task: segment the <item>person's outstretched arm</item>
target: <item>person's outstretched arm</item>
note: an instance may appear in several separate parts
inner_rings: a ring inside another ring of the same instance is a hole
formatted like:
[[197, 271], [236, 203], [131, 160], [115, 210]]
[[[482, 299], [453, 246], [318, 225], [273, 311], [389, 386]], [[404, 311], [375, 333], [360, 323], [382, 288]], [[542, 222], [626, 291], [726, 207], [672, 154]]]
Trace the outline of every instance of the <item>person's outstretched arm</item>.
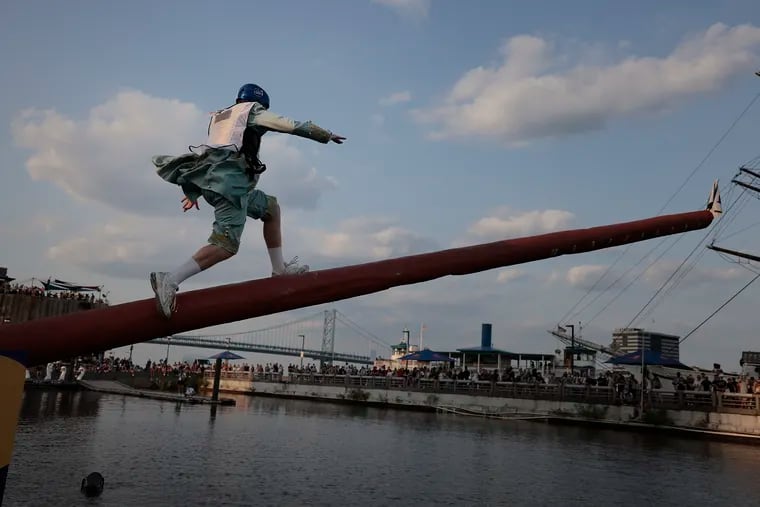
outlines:
[[248, 123], [249, 126], [255, 126], [263, 128], [267, 130], [285, 133], [310, 139], [325, 144], [332, 141], [340, 145], [346, 138], [334, 134], [310, 121], [301, 122], [262, 109], [251, 114]]

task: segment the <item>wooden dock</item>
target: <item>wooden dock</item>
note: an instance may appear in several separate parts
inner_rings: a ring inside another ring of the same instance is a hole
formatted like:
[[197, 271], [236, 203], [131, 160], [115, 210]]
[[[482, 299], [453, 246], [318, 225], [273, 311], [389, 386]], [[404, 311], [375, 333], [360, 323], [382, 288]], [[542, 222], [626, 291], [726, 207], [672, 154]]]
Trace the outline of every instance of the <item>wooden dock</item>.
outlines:
[[136, 389], [120, 382], [108, 380], [82, 380], [78, 382], [82, 387], [88, 390], [97, 392], [153, 399], [158, 400], [194, 404], [235, 405], [235, 400], [230, 398], [221, 398], [215, 401], [209, 397], [199, 396], [187, 396], [178, 394], [152, 390]]

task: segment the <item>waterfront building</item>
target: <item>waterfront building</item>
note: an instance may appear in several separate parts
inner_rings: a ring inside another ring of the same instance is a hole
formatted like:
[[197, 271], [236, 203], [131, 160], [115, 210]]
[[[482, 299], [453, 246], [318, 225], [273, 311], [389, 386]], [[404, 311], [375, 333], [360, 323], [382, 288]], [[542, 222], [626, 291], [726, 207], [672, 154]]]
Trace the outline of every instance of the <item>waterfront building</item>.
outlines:
[[503, 371], [510, 366], [519, 369], [535, 369], [542, 373], [547, 373], [553, 370], [554, 364], [554, 355], [538, 353], [518, 353], [500, 349], [494, 347], [492, 341], [492, 324], [484, 322], [481, 326], [481, 342], [480, 346], [460, 348], [450, 355], [459, 357], [461, 366], [478, 371], [483, 370], [494, 370]]
[[740, 361], [741, 373], [751, 377], [760, 378], [760, 352], [747, 351], [743, 351]]
[[400, 358], [408, 354], [418, 351], [420, 347], [410, 344], [410, 332], [408, 328], [405, 328], [402, 333], [402, 338], [399, 343], [391, 346], [391, 354], [390, 358], [379, 357], [375, 359], [373, 366], [379, 368], [385, 367], [386, 369], [407, 368], [414, 368], [418, 366], [416, 361], [400, 361]]
[[613, 331], [612, 335], [613, 339], [611, 348], [622, 355], [643, 350], [657, 353], [664, 359], [671, 359], [676, 361], [680, 361], [680, 357], [679, 336], [650, 331], [639, 328], [620, 328]]

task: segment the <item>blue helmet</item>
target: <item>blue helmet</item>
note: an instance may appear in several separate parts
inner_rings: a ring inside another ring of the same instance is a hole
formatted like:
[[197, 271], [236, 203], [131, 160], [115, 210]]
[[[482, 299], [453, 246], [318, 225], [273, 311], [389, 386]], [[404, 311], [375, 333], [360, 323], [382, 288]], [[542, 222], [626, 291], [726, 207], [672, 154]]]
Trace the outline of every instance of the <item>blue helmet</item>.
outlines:
[[237, 97], [237, 102], [258, 102], [266, 109], [268, 109], [270, 104], [269, 97], [266, 91], [257, 85], [256, 84], [248, 83], [240, 87]]

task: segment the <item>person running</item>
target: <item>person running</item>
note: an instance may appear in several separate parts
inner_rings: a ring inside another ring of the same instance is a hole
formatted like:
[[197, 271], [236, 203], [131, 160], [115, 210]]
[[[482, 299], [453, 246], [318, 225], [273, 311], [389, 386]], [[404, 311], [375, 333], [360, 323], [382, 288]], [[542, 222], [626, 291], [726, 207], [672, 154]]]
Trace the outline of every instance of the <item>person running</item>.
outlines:
[[256, 188], [260, 176], [267, 168], [259, 159], [259, 150], [262, 136], [269, 131], [285, 133], [310, 139], [325, 144], [332, 142], [342, 144], [345, 139], [309, 121], [296, 121], [269, 111], [270, 100], [266, 91], [256, 84], [248, 83], [240, 87], [235, 104], [211, 114], [206, 144], [190, 147], [190, 152], [179, 156], [157, 155], [152, 160], [160, 177], [166, 181], [180, 186], [183, 192], [182, 207], [185, 212], [193, 208], [199, 209], [197, 200], [201, 197], [214, 208], [214, 221], [208, 243], [171, 272], [150, 272], [150, 282], [160, 313], [168, 320], [176, 309], [176, 294], [182, 282], [220, 262], [230, 258], [238, 252], [241, 236], [248, 217], [262, 221], [264, 241], [267, 247], [272, 267], [272, 276], [296, 275], [308, 272], [308, 265], [300, 265], [297, 257], [286, 263], [283, 257], [280, 207], [276, 197]]

